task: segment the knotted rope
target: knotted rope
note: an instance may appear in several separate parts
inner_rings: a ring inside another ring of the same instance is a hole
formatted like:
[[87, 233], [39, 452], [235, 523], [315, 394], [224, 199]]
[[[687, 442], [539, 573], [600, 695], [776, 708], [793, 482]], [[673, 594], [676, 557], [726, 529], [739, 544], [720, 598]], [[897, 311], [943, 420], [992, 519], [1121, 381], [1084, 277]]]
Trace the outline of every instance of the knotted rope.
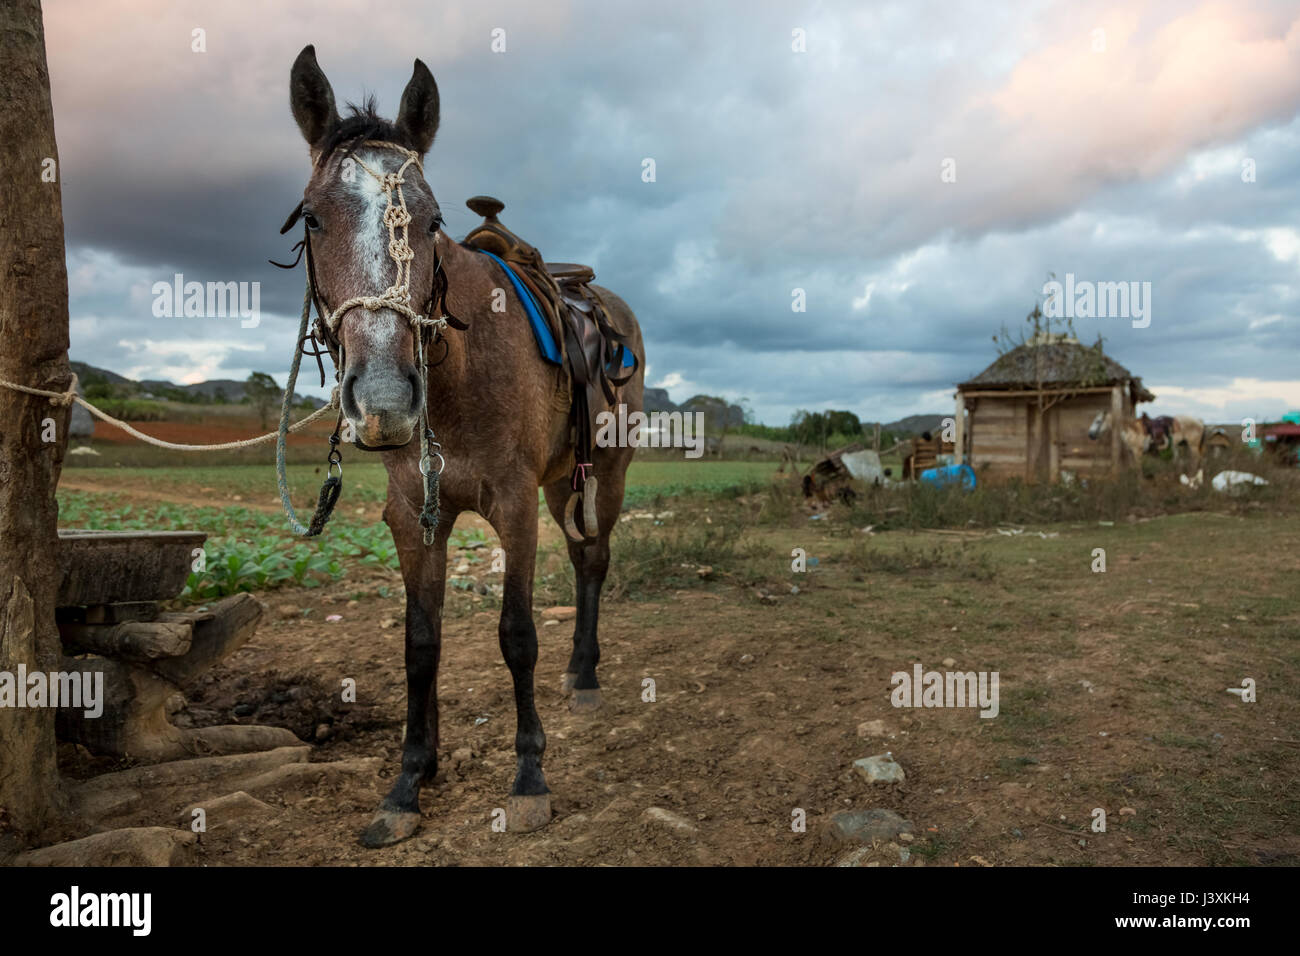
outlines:
[[386, 198], [386, 206], [383, 217], [389, 235], [388, 252], [398, 269], [394, 282], [378, 296], [357, 296], [343, 302], [324, 319], [324, 324], [330, 335], [337, 336], [337, 329], [343, 315], [351, 309], [358, 307], [371, 311], [390, 309], [404, 316], [412, 326], [433, 328], [437, 332], [445, 331], [448, 323], [445, 316], [436, 318], [416, 312], [410, 305], [410, 274], [414, 253], [408, 242], [411, 218], [402, 189], [405, 171], [413, 164], [423, 172], [419, 154], [395, 143], [367, 140], [362, 146], [391, 149], [404, 155], [406, 159], [396, 172], [378, 173], [355, 154], [349, 157], [378, 183]]

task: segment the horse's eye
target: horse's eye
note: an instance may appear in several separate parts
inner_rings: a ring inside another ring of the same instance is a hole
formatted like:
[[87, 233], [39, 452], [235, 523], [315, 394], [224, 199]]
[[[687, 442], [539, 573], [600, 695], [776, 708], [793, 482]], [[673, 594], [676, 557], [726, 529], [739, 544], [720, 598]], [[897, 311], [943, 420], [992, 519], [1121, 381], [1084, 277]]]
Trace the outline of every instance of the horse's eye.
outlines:
[[303, 218], [306, 225], [311, 231], [316, 231], [320, 229], [320, 222], [312, 212], [308, 211], [303, 211]]
[[441, 226], [443, 225], [443, 221], [441, 217], [435, 217], [429, 227], [429, 234], [436, 234]]

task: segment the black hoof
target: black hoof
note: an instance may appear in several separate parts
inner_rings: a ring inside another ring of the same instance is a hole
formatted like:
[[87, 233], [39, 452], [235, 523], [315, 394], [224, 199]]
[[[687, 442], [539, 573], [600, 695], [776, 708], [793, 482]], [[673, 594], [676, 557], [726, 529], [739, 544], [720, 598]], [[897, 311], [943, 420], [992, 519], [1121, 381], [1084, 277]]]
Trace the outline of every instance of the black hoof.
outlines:
[[377, 848], [394, 844], [409, 838], [418, 830], [422, 816], [417, 812], [405, 812], [380, 808], [361, 835], [361, 844], [368, 848]]
[[600, 688], [592, 688], [590, 689], [576, 689], [573, 693], [569, 705], [571, 712], [578, 714], [595, 712], [601, 709], [603, 705], [603, 697]]

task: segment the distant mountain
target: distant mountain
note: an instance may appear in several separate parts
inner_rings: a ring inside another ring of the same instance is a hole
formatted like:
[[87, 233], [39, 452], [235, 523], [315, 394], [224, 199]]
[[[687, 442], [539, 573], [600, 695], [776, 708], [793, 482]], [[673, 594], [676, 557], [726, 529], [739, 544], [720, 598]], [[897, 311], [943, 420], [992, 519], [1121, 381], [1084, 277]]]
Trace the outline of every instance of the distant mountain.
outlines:
[[672, 402], [666, 389], [646, 387], [644, 391], [643, 403], [645, 412], [670, 412], [678, 410], [676, 404]]
[[[77, 375], [83, 392], [86, 385], [100, 383], [112, 385], [123, 392], [125, 397], [153, 397], [161, 399], [173, 398], [184, 401], [193, 401], [200, 404], [216, 402], [219, 396], [227, 403], [236, 404], [242, 401], [245, 395], [245, 382], [236, 380], [213, 380], [187, 385], [178, 385], [166, 380], [151, 380], [137, 381], [107, 370], [98, 368], [79, 361], [71, 361], [70, 365]], [[294, 393], [295, 404], [310, 402], [315, 409], [328, 404], [323, 399]]]

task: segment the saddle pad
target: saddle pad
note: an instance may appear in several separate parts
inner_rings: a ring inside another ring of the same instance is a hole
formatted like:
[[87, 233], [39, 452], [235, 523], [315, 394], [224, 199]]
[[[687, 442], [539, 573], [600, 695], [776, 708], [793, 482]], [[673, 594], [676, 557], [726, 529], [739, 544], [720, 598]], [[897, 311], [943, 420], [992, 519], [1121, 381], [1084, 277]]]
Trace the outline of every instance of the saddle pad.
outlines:
[[[491, 258], [503, 268], [517, 294], [524, 306], [542, 357], [551, 364], [562, 365], [562, 354], [553, 332], [546, 320], [528, 288], [518, 277], [514, 271], [504, 260], [492, 253], [482, 249], [475, 249], [479, 252]], [[623, 349], [623, 368], [632, 368], [636, 360], [629, 350]]]

